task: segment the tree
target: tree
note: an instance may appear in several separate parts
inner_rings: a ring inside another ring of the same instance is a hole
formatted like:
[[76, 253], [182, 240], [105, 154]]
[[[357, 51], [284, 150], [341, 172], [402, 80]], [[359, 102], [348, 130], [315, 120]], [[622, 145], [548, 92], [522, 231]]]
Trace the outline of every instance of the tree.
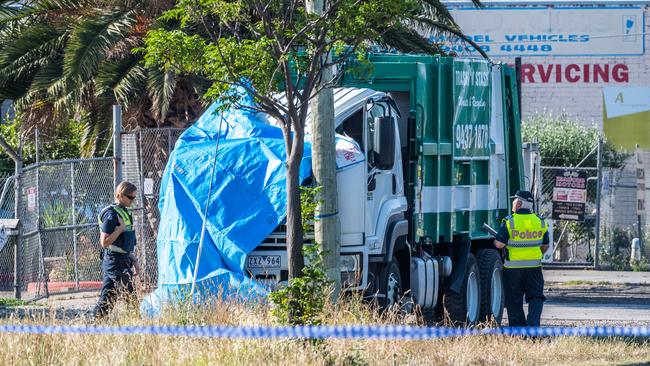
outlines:
[[[255, 106], [250, 108], [263, 112], [280, 122], [286, 146], [287, 198], [287, 240], [290, 278], [299, 277], [304, 263], [301, 252], [303, 240], [298, 183], [298, 171], [304, 148], [305, 122], [310, 101], [322, 90], [336, 84], [353, 60], [362, 65], [365, 53], [373, 46], [384, 46], [392, 49], [434, 53], [441, 51], [419, 33], [416, 25], [461, 35], [445, 7], [439, 1], [347, 0], [335, 0], [327, 2], [321, 15], [307, 12], [303, 1], [293, 0], [180, 0], [175, 7], [164, 14], [162, 20], [181, 22], [180, 30], [153, 29], [146, 36], [146, 65], [160, 67], [167, 72], [202, 75], [212, 83], [205, 95], [207, 99], [220, 99], [226, 106], [244, 107], [237, 102], [242, 96], [232, 92], [236, 86], [254, 98]], [[329, 77], [326, 73], [329, 68], [338, 69]]]
[[[78, 158], [80, 154], [80, 142], [83, 135], [83, 125], [75, 120], [69, 120], [45, 130], [39, 130], [39, 155], [41, 160], [71, 159]], [[16, 118], [12, 123], [0, 124], [0, 146], [4, 144], [9, 147], [16, 153], [22, 149], [22, 157], [23, 164], [28, 165], [36, 161], [35, 129], [24, 131], [21, 127], [20, 118]], [[10, 154], [0, 148], [0, 172], [5, 171], [13, 171], [15, 162], [10, 158]], [[19, 149], [21, 136], [23, 140], [21, 149]]]
[[[598, 143], [598, 139], [604, 136], [597, 126], [589, 126], [566, 115], [541, 114], [527, 119], [522, 125], [522, 141], [527, 142], [538, 141], [540, 145], [541, 165], [546, 166], [576, 166], [582, 161], [582, 166], [595, 167], [597, 163], [597, 155], [595, 149]], [[604, 167], [619, 168], [623, 165], [629, 154], [615, 146], [610, 142], [605, 141], [602, 154]]]
[[146, 1], [124, 0], [109, 2], [101, 0], [34, 0], [21, 2], [19, 7], [14, 1], [0, 1], [0, 47], [3, 51], [0, 57], [0, 99], [12, 99], [27, 129], [35, 125], [64, 125], [71, 119], [81, 120], [86, 127], [82, 151], [86, 155], [93, 155], [107, 143], [111, 127], [111, 106], [118, 103], [125, 107], [124, 121], [133, 126], [156, 127], [166, 125], [185, 126], [195, 120], [203, 109], [195, 95], [202, 92], [200, 79], [166, 73], [159, 69], [144, 67], [141, 54], [132, 53], [132, 49], [142, 45], [142, 37], [160, 14], [174, 4], [172, 0], [154, 0]]

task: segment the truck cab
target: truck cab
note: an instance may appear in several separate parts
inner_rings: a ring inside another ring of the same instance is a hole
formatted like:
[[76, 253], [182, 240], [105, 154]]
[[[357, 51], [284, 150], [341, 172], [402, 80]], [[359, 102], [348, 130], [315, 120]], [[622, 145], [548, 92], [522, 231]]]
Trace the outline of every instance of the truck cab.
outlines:
[[[404, 176], [398, 120], [400, 113], [396, 103], [388, 94], [368, 89], [338, 88], [335, 92], [335, 125], [339, 140], [338, 155], [346, 155], [346, 147], [351, 147], [362, 153], [363, 160], [356, 164], [349, 165], [337, 171], [338, 197], [341, 237], [341, 254], [342, 282], [348, 290], [364, 290], [371, 286], [375, 276], [369, 272], [369, 258], [385, 254], [384, 241], [389, 223], [403, 217], [408, 207], [404, 192]], [[271, 283], [286, 281], [288, 277], [286, 253], [286, 226], [280, 225], [261, 245], [247, 256], [247, 269], [253, 278]], [[305, 243], [310, 244], [314, 236], [307, 234]]]

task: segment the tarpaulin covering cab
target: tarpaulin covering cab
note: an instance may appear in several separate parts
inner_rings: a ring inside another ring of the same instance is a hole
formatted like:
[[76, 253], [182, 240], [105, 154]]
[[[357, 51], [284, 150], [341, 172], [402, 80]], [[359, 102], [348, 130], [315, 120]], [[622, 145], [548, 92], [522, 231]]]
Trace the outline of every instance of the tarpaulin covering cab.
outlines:
[[[197, 276], [197, 286], [193, 301], [205, 302], [218, 296], [224, 298], [254, 299], [266, 296], [266, 289], [247, 276], [244, 270], [246, 256], [285, 219], [286, 197], [285, 147], [281, 130], [266, 123], [266, 116], [247, 109], [231, 109], [219, 113], [219, 103], [213, 103], [197, 122], [181, 135], [169, 159], [161, 182], [159, 208], [161, 216], [157, 240], [158, 288], [141, 303], [142, 316], [157, 316], [165, 304], [173, 304], [188, 300], [207, 202], [206, 231]], [[357, 144], [349, 138], [337, 135], [337, 168], [341, 169], [365, 160]], [[301, 182], [311, 175], [311, 146], [307, 141], [300, 169]], [[211, 176], [213, 176], [210, 198], [208, 203]], [[352, 150], [355, 159], [348, 159]], [[211, 175], [213, 163], [216, 170]], [[218, 138], [218, 149], [214, 149]]]

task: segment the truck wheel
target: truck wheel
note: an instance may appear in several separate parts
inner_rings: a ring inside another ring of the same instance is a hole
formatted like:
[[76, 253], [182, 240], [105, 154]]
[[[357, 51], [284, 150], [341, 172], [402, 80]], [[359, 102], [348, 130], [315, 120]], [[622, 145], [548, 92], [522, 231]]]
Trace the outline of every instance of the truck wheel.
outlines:
[[444, 298], [444, 305], [453, 323], [458, 324], [474, 325], [479, 321], [481, 285], [479, 272], [476, 260], [473, 254], [469, 254], [466, 267], [464, 279], [460, 293], [456, 293], [450, 289], [446, 290]]
[[396, 259], [394, 257], [384, 268], [381, 273], [379, 287], [379, 293], [378, 302], [381, 309], [386, 310], [397, 304], [399, 304], [403, 294], [399, 266]]
[[500, 255], [496, 250], [490, 249], [480, 249], [477, 253], [481, 285], [481, 309], [479, 317], [480, 321], [489, 321], [493, 319], [500, 325], [503, 317], [504, 301], [504, 295], [502, 277], [502, 263]]

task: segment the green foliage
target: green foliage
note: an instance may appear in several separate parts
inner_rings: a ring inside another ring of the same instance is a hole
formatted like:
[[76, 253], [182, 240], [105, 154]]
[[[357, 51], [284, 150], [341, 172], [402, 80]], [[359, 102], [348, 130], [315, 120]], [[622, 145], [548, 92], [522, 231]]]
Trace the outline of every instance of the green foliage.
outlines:
[[160, 19], [168, 24], [175, 22], [180, 25], [180, 29], [161, 27], [149, 31], [145, 40], [145, 62], [148, 67], [158, 67], [178, 73], [200, 74], [213, 82], [204, 97], [210, 100], [219, 99], [230, 104], [234, 101], [227, 92], [232, 85], [253, 86], [258, 98], [283, 91], [290, 77], [296, 85], [305, 86], [304, 82], [313, 82], [314, 67], [320, 68], [319, 58], [329, 53], [337, 56], [337, 62], [344, 62], [349, 57], [363, 58], [369, 46], [384, 45], [411, 52], [439, 52], [422, 35], [420, 42], [402, 39], [415, 24], [426, 24], [425, 29], [436, 26], [421, 20], [425, 14], [454, 30], [455, 23], [443, 5], [436, 2], [413, 0], [400, 1], [384, 0], [366, 1], [344, 0], [336, 2], [321, 17], [307, 12], [303, 2], [272, 0], [263, 7], [256, 2], [216, 0], [180, 0], [175, 7], [162, 15]]
[[[39, 150], [39, 159], [43, 160], [73, 159], [80, 157], [80, 146], [85, 127], [83, 123], [73, 120], [69, 120], [56, 128], [39, 132], [40, 147]], [[21, 127], [20, 116], [16, 116], [13, 123], [7, 124], [0, 124], [0, 133], [14, 150], [18, 149], [20, 138], [20, 133]], [[34, 132], [23, 135], [23, 155], [24, 165], [28, 165], [36, 162], [36, 148]], [[0, 149], [0, 171], [14, 171], [14, 163], [4, 151]]]
[[613, 228], [604, 228], [602, 235], [601, 256], [602, 261], [607, 264], [610, 264], [613, 270], [618, 271], [628, 271], [634, 269], [630, 262], [631, 247], [632, 239], [637, 236], [636, 230], [631, 227], [615, 227]]
[[321, 191], [323, 187], [306, 187], [300, 186], [302, 220], [303, 232], [308, 233], [314, 233], [314, 228], [315, 212], [318, 205], [317, 198]]
[[11, 298], [0, 298], [0, 308], [12, 307], [25, 306], [29, 304], [23, 300]]
[[[597, 145], [599, 137], [603, 136], [597, 127], [593, 126], [589, 127], [565, 115], [544, 114], [532, 117], [522, 124], [522, 142], [538, 141], [540, 145], [540, 152], [543, 166], [575, 166], [583, 160]], [[603, 166], [617, 168], [622, 166], [625, 160], [629, 157], [628, 153], [614, 146], [609, 142], [605, 141], [603, 145]], [[581, 166], [595, 167], [597, 162], [597, 155], [594, 151]]]
[[[316, 325], [321, 324], [321, 316], [325, 302], [325, 296], [331, 284], [327, 279], [323, 258], [323, 253], [319, 245], [308, 245], [303, 247], [306, 264], [301, 277], [290, 280], [288, 286], [272, 292], [269, 297], [273, 305], [272, 314], [281, 324], [302, 325]], [[301, 193], [301, 205], [303, 229], [305, 233], [314, 233], [314, 215], [317, 204], [317, 197], [321, 187], [300, 187]]]
[[[67, 1], [36, 0], [15, 4], [10, 17], [0, 17], [0, 87], [0, 99], [13, 99], [17, 112], [22, 113], [26, 128], [64, 125], [70, 119], [83, 120], [86, 128], [82, 146], [84, 156], [98, 155], [106, 145], [111, 127], [111, 105], [120, 103], [124, 108], [124, 122], [151, 127], [173, 123], [179, 127], [194, 120], [203, 108], [196, 100], [191, 77], [174, 75], [159, 79], [149, 73], [162, 73], [159, 69], [145, 68], [142, 54], [130, 52], [143, 45], [142, 39], [147, 30], [156, 23], [155, 18], [172, 6], [173, 2], [125, 1], [108, 2], [101, 0]], [[184, 81], [185, 88], [176, 88], [178, 79]]]
[[296, 278], [290, 280], [288, 286], [272, 292], [269, 297], [273, 306], [271, 311], [276, 320], [282, 324], [297, 325], [317, 325], [321, 324], [323, 320], [321, 316], [325, 305], [326, 294], [330, 284], [327, 278], [324, 267], [322, 251], [315, 245], [308, 245], [303, 248], [306, 264], [303, 270], [303, 276]]
[[65, 201], [59, 200], [51, 200], [42, 204], [41, 210], [41, 215], [43, 226], [46, 228], [50, 228], [69, 225], [72, 224], [72, 209]]
[[636, 272], [649, 271], [650, 269], [648, 265], [648, 260], [646, 257], [642, 257], [639, 262], [635, 261], [632, 261], [631, 266], [632, 270]]

